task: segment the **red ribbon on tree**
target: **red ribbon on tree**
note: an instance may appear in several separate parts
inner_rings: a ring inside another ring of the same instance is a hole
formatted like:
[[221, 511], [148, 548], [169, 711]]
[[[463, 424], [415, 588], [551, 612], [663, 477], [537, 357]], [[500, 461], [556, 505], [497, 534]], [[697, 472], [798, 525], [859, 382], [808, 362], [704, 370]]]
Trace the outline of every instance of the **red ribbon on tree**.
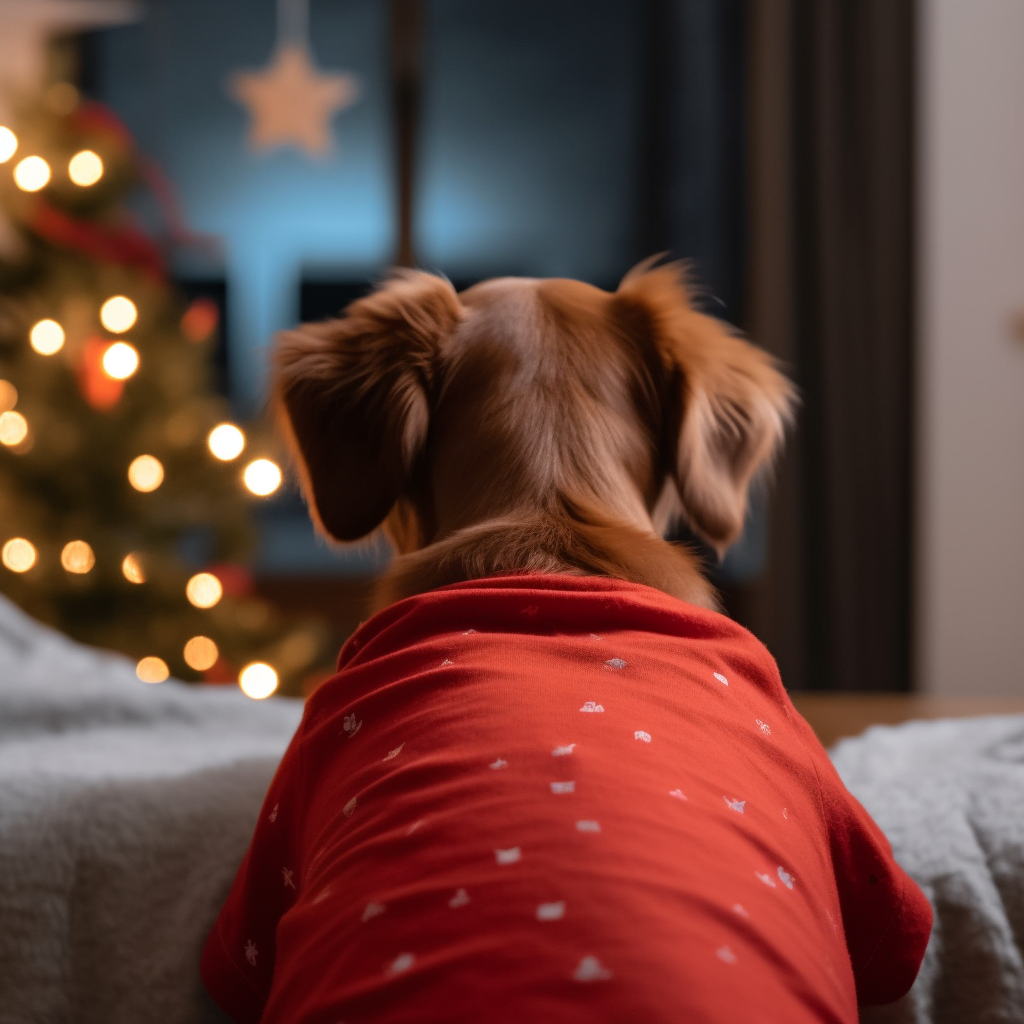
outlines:
[[[27, 226], [41, 237], [52, 243], [81, 251], [101, 262], [135, 266], [162, 282], [167, 278], [166, 262], [158, 245], [133, 223], [124, 221], [114, 224], [72, 217], [38, 195]], [[159, 165], [137, 152], [131, 133], [119, 118], [108, 108], [96, 102], [82, 102], [69, 117], [70, 126], [84, 136], [106, 134], [113, 144], [130, 154], [141, 177], [155, 197], [168, 230], [169, 242], [174, 245], [190, 245], [214, 252], [220, 248], [217, 239], [192, 232], [185, 221], [174, 189]]]
[[101, 262], [135, 266], [161, 281], [166, 280], [166, 270], [163, 258], [158, 247], [136, 227], [130, 225], [114, 226], [73, 218], [40, 198], [27, 225], [39, 236], [52, 243], [81, 251]]

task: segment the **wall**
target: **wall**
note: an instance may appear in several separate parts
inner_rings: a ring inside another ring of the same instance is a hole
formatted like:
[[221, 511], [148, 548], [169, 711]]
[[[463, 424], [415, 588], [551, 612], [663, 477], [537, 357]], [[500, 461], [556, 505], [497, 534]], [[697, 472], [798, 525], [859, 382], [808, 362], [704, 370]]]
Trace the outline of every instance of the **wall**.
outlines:
[[1024, 308], [1024, 7], [1018, 0], [926, 0], [921, 5], [920, 150], [920, 246], [917, 530], [917, 678], [923, 692], [1024, 695], [1024, 339], [1014, 340], [1011, 322]]

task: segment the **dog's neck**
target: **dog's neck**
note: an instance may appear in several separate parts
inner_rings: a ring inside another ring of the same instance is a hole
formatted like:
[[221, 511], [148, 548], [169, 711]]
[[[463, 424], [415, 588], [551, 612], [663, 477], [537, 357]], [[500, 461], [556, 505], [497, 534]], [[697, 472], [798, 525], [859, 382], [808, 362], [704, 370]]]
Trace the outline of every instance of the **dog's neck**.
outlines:
[[489, 519], [463, 528], [438, 541], [396, 557], [376, 587], [372, 601], [375, 612], [398, 600], [449, 584], [502, 575], [537, 573], [603, 576], [646, 585], [693, 604], [714, 610], [721, 608], [714, 590], [701, 573], [699, 557], [686, 548], [629, 525], [588, 516], [589, 521], [562, 513], [517, 513]]

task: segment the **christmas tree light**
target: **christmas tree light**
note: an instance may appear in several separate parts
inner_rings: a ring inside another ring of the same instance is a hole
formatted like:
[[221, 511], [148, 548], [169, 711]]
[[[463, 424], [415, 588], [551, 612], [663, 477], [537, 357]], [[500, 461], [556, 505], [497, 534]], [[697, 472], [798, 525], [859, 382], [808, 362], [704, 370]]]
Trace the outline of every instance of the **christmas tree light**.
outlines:
[[38, 555], [35, 546], [25, 538], [17, 537], [6, 542], [0, 552], [0, 559], [7, 568], [16, 573], [24, 573], [31, 569], [36, 563]]
[[0, 126], [0, 164], [6, 163], [14, 154], [18, 147], [18, 140], [14, 132], [5, 126]]
[[194, 300], [182, 316], [180, 323], [181, 330], [186, 339], [197, 344], [207, 341], [216, 329], [218, 318], [217, 306], [210, 300], [202, 297]]
[[70, 541], [61, 551], [61, 564], [66, 571], [77, 574], [84, 574], [89, 572], [95, 564], [95, 556], [93, 550], [87, 542], [80, 540]]
[[9, 447], [14, 447], [21, 444], [26, 438], [28, 434], [28, 425], [26, 419], [21, 413], [14, 411], [6, 411], [0, 415], [0, 443]]
[[275, 492], [279, 487], [282, 481], [282, 475], [279, 467], [273, 461], [266, 459], [257, 459], [247, 465], [244, 471], [243, 477], [246, 487], [254, 494], [261, 496], [267, 496]]
[[214, 641], [208, 637], [202, 635], [193, 637], [184, 645], [184, 658], [187, 664], [195, 670], [200, 671], [208, 670], [218, 661], [219, 651]]
[[141, 681], [149, 683], [157, 683], [165, 681], [170, 675], [169, 667], [163, 659], [155, 656], [148, 656], [141, 659], [136, 666], [136, 675]]
[[17, 403], [18, 393], [14, 385], [10, 382], [0, 378], [0, 414], [14, 408]]
[[199, 573], [189, 579], [186, 585], [186, 595], [189, 601], [198, 608], [207, 609], [216, 605], [222, 597], [223, 589], [219, 579], [210, 573]]
[[90, 150], [84, 150], [74, 155], [69, 163], [69, 177], [74, 184], [83, 187], [94, 185], [102, 177], [104, 168], [101, 158], [94, 152]]
[[24, 191], [33, 192], [41, 190], [50, 180], [51, 172], [48, 163], [42, 158], [38, 156], [31, 156], [25, 158], [16, 165], [14, 172], [15, 184]]
[[128, 478], [133, 488], [141, 492], [148, 493], [157, 489], [164, 480], [164, 470], [162, 464], [155, 457], [148, 455], [141, 455], [134, 459], [128, 467]]
[[248, 665], [242, 670], [239, 676], [239, 684], [244, 693], [252, 699], [263, 699], [271, 695], [278, 688], [278, 674], [268, 663], [256, 662]]
[[223, 461], [231, 461], [241, 453], [245, 445], [245, 436], [239, 428], [230, 423], [222, 423], [211, 431], [208, 438], [208, 447], [214, 456]]
[[138, 314], [135, 304], [125, 296], [118, 295], [110, 298], [101, 306], [100, 315], [101, 322], [105, 328], [113, 333], [123, 333], [131, 328], [136, 322]]
[[29, 335], [30, 344], [34, 351], [42, 355], [53, 355], [63, 347], [65, 340], [65, 332], [59, 323], [51, 319], [45, 319], [36, 323], [32, 328]]
[[139, 356], [137, 351], [131, 344], [119, 342], [109, 346], [103, 356], [102, 365], [105, 372], [109, 377], [118, 380], [124, 380], [131, 377], [136, 371], [139, 365]]
[[127, 555], [122, 562], [122, 572], [125, 578], [130, 582], [136, 584], [141, 584], [147, 581], [139, 559], [137, 555], [133, 553]]

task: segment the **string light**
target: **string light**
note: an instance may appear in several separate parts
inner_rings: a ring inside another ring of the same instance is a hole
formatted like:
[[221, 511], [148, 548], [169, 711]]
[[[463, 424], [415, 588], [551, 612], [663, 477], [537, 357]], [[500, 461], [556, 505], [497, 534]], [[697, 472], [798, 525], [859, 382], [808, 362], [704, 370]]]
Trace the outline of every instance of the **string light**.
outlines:
[[205, 609], [210, 608], [217, 604], [222, 597], [223, 589], [219, 579], [215, 575], [208, 573], [199, 573], [190, 578], [186, 585], [186, 595], [189, 601], [196, 607]]
[[239, 686], [247, 696], [253, 699], [263, 699], [271, 695], [278, 687], [278, 674], [270, 665], [260, 662], [254, 662], [244, 667], [239, 676]]
[[258, 459], [248, 464], [243, 475], [245, 485], [252, 493], [261, 496], [266, 496], [275, 492], [280, 486], [282, 479], [281, 469], [272, 461], [267, 459]]
[[63, 347], [65, 340], [65, 332], [59, 323], [51, 319], [43, 319], [35, 324], [30, 330], [29, 339], [31, 347], [39, 354], [47, 356], [55, 354]]
[[138, 557], [135, 553], [130, 553], [123, 559], [121, 567], [123, 574], [128, 581], [134, 584], [141, 584], [146, 582], [146, 578], [140, 561]]
[[26, 419], [21, 413], [14, 411], [6, 411], [0, 415], [0, 443], [10, 447], [14, 447], [22, 443], [28, 435], [28, 425]]
[[76, 540], [66, 544], [61, 553], [61, 563], [64, 569], [71, 573], [80, 574], [88, 573], [93, 567], [95, 563], [95, 556], [92, 548], [86, 541]]
[[182, 332], [188, 341], [195, 343], [202, 342], [209, 338], [216, 328], [219, 317], [218, 305], [210, 299], [201, 297], [194, 300], [183, 315], [180, 323]]
[[18, 145], [18, 139], [14, 132], [10, 129], [4, 126], [0, 126], [0, 164], [5, 163], [13, 156], [17, 149]]
[[36, 548], [25, 538], [16, 537], [6, 542], [0, 552], [0, 559], [6, 567], [12, 571], [20, 573], [27, 572], [35, 565], [38, 555]]
[[102, 365], [105, 373], [110, 377], [116, 380], [125, 380], [132, 376], [139, 367], [139, 353], [133, 346], [124, 342], [117, 342], [107, 348], [102, 358]]
[[218, 659], [219, 653], [216, 643], [208, 637], [202, 636], [195, 636], [186, 643], [184, 649], [184, 658], [187, 665], [197, 671], [204, 671], [212, 667]]
[[69, 177], [74, 184], [84, 187], [93, 185], [102, 177], [104, 169], [102, 160], [96, 153], [90, 150], [83, 150], [73, 156], [69, 163]]
[[168, 666], [163, 659], [153, 656], [141, 658], [136, 667], [137, 677], [142, 681], [148, 683], [160, 683], [167, 679], [170, 674]]
[[138, 314], [136, 305], [127, 297], [118, 295], [111, 297], [103, 303], [100, 312], [101, 322], [105, 328], [113, 333], [123, 333], [131, 328], [136, 322]]
[[0, 413], [13, 409], [17, 402], [18, 396], [17, 390], [12, 383], [4, 379], [0, 379]]
[[164, 478], [164, 470], [162, 465], [155, 457], [148, 455], [141, 455], [132, 461], [128, 469], [128, 478], [131, 485], [137, 490], [144, 493], [152, 492], [160, 486]]
[[239, 428], [229, 423], [223, 423], [213, 428], [208, 437], [208, 445], [210, 450], [215, 457], [223, 461], [231, 461], [241, 453], [245, 445], [245, 436]]
[[49, 182], [51, 174], [50, 167], [44, 159], [38, 156], [31, 156], [23, 159], [16, 166], [14, 172], [14, 179], [18, 187], [24, 191], [31, 192], [39, 191]]

